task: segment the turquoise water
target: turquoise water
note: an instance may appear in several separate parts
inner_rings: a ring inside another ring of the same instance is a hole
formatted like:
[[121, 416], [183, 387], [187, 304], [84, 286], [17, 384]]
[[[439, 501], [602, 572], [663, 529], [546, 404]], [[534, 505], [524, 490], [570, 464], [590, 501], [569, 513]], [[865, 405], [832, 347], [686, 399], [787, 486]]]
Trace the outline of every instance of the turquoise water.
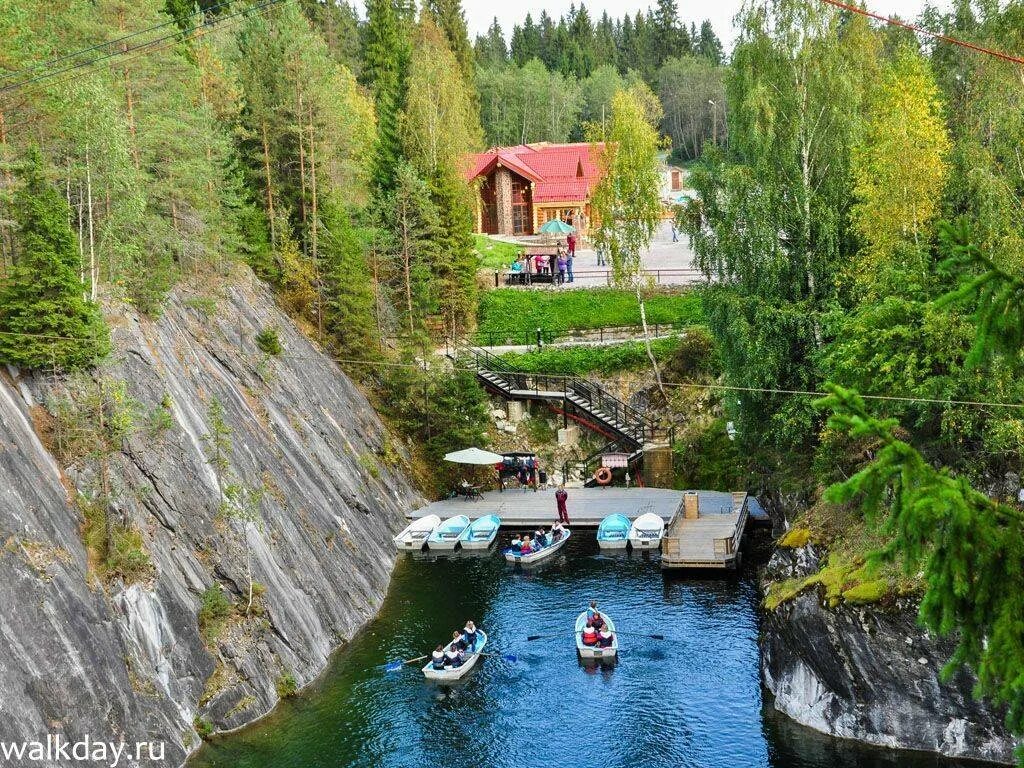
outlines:
[[[950, 768], [957, 763], [919, 754], [887, 752], [825, 737], [792, 723], [764, 704], [758, 669], [758, 594], [752, 566], [737, 575], [708, 578], [664, 578], [655, 555], [600, 555], [591, 532], [581, 531], [551, 563], [526, 571], [510, 567], [497, 555], [401, 556], [385, 605], [378, 618], [338, 654], [322, 679], [252, 728], [207, 743], [190, 764], [195, 768], [273, 768], [461, 766], [540, 768], [552, 766], [651, 767], [771, 766], [775, 768]], [[388, 674], [377, 665], [427, 653], [470, 617], [490, 634], [488, 649], [518, 656], [515, 663], [487, 657], [461, 683], [449, 688], [426, 682], [416, 664]], [[613, 667], [585, 666], [577, 658], [571, 629], [575, 616], [593, 597], [613, 618], [622, 634], [620, 659]], [[665, 642], [627, 636], [626, 632], [665, 634]], [[560, 637], [527, 642], [528, 634], [562, 633]]]

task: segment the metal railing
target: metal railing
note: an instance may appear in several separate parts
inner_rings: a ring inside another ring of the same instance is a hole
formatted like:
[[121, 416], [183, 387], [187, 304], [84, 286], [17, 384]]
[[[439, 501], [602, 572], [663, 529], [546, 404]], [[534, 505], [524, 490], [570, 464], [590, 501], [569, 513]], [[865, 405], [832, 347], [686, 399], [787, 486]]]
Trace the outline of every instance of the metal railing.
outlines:
[[[523, 327], [491, 330], [478, 330], [473, 335], [473, 343], [482, 346], [522, 345], [531, 346], [549, 345], [560, 342], [594, 342], [643, 340], [643, 327], [639, 324], [582, 329], [565, 329], [540, 327], [528, 328]], [[652, 338], [678, 332], [691, 325], [677, 321], [666, 323], [648, 323], [648, 333]]]
[[[494, 287], [513, 286], [528, 288], [550, 286], [558, 282], [558, 276], [549, 273], [519, 272], [508, 270], [494, 270]], [[674, 269], [650, 269], [642, 270], [641, 274], [650, 279], [656, 285], [700, 284], [709, 282], [708, 278], [701, 270], [678, 268]], [[581, 279], [590, 283], [603, 281], [608, 287], [614, 284], [614, 276], [611, 269], [573, 269], [574, 279]], [[565, 285], [572, 285], [566, 281]]]
[[480, 374], [487, 372], [500, 381], [491, 381], [484, 377], [490, 384], [503, 390], [503, 394], [520, 393], [535, 393], [538, 398], [556, 393], [563, 399], [590, 415], [621, 437], [633, 443], [635, 448], [641, 447], [646, 441], [658, 439], [661, 430], [649, 422], [643, 413], [620, 400], [595, 383], [577, 376], [539, 374], [517, 370], [504, 359], [478, 347], [464, 347], [454, 352], [455, 360], [468, 364]]

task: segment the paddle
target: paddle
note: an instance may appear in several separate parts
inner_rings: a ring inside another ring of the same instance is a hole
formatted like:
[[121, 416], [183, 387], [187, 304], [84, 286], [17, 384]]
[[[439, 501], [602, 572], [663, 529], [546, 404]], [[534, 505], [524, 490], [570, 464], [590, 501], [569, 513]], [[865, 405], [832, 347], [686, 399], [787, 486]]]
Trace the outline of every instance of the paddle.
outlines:
[[393, 660], [383, 665], [379, 665], [377, 669], [383, 669], [388, 672], [401, 670], [405, 666], [428, 658], [428, 655], [423, 655], [418, 657], [404, 661], [400, 660]]
[[[617, 630], [612, 633], [615, 634], [621, 634], [641, 636], [656, 640], [666, 640], [665, 636], [660, 634], [650, 634], [625, 631], [627, 632], [621, 632]], [[574, 631], [572, 632], [564, 632], [549, 634], [531, 635], [526, 638], [527, 641], [532, 641], [538, 639], [556, 637], [571, 634], [578, 634]]]

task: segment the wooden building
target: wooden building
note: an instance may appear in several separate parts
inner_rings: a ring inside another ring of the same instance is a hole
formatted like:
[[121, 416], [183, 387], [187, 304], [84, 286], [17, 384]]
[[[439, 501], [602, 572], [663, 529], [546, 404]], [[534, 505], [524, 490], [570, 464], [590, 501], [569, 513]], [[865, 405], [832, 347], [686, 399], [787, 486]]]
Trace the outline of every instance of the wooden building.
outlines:
[[603, 145], [583, 143], [563, 144], [540, 143], [511, 147], [499, 147], [469, 157], [466, 179], [477, 187], [476, 231], [481, 233], [520, 236], [534, 235], [547, 220], [556, 218], [572, 224], [585, 236], [591, 221], [590, 197], [600, 177], [599, 154]]

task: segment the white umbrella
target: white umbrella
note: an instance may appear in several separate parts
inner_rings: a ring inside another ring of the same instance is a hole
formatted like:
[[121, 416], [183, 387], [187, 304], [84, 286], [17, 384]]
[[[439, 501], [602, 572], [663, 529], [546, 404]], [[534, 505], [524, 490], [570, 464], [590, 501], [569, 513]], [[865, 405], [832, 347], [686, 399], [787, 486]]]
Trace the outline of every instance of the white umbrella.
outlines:
[[459, 451], [451, 452], [445, 455], [444, 460], [455, 463], [479, 465], [492, 465], [502, 462], [503, 458], [501, 455], [474, 447]]

